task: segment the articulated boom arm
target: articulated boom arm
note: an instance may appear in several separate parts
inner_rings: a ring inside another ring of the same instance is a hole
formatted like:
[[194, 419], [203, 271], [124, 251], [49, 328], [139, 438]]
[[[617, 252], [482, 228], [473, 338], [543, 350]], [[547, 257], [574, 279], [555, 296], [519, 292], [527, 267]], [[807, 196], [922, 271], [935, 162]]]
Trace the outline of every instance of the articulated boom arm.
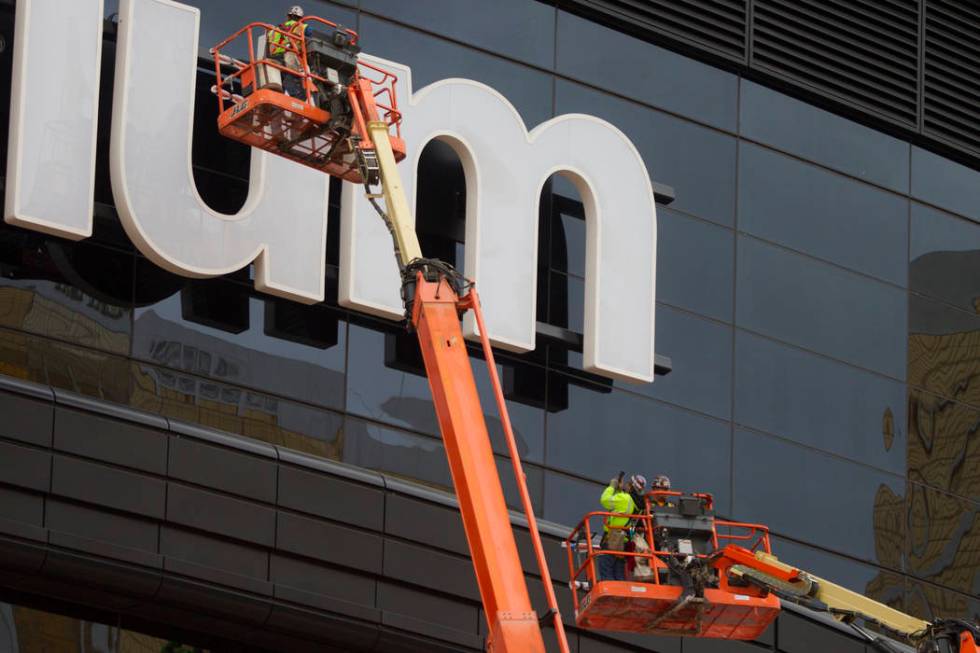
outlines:
[[[722, 568], [727, 568], [729, 575], [771, 590], [781, 598], [814, 609], [828, 612], [839, 621], [850, 623], [859, 620], [875, 625], [916, 646], [923, 653], [980, 653], [980, 632], [977, 627], [961, 620], [940, 620], [931, 623], [911, 616], [853, 591], [782, 562], [772, 555], [763, 551], [752, 552], [731, 543], [719, 552]], [[895, 650], [887, 641], [855, 626], [855, 630], [883, 652]]]
[[417, 334], [456, 491], [490, 633], [486, 647], [495, 653], [543, 653], [545, 649], [538, 615], [533, 611], [479, 397], [460, 324], [460, 315], [468, 309], [475, 313], [498, 406], [550, 608], [549, 613], [562, 651], [567, 653], [568, 647], [512, 432], [476, 290], [446, 263], [423, 258], [389, 137], [390, 124], [378, 118], [369, 83], [363, 80], [349, 91], [356, 121], [369, 137], [361, 139], [364, 165], [369, 166], [376, 160], [377, 175], [366, 169], [362, 171], [372, 203], [379, 195], [371, 190], [371, 179], [379, 180], [386, 210], [374, 204], [392, 234], [403, 279], [403, 295], [412, 325]]

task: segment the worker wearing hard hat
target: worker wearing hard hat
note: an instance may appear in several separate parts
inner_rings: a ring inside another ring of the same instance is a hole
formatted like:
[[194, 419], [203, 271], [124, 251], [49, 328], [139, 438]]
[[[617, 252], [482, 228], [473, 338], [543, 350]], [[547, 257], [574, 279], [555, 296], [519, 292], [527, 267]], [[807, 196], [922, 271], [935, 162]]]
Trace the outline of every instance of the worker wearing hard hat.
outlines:
[[[655, 477], [651, 485], [651, 490], [655, 492], [658, 491], [669, 491], [671, 487], [670, 479], [665, 475], [662, 474]], [[651, 505], [663, 507], [668, 506], [674, 506], [673, 502], [669, 501], [669, 497], [665, 495], [652, 494], [651, 497]]]
[[[307, 24], [300, 22], [306, 13], [300, 5], [294, 5], [289, 9], [285, 22], [278, 26], [277, 30], [269, 30], [267, 35], [268, 51], [269, 58], [282, 63], [290, 69], [302, 72], [304, 68], [304, 64], [295, 50], [300, 48], [297, 40], [286, 35], [309, 38], [312, 33], [312, 28]], [[283, 72], [283, 87], [290, 96], [305, 99], [306, 93], [304, 92], [302, 79], [298, 76]]]
[[[624, 483], [625, 472], [621, 472], [618, 476], [613, 478], [600, 496], [600, 503], [605, 510], [619, 514], [606, 516], [603, 523], [603, 536], [599, 548], [614, 551], [623, 551], [626, 544], [631, 515], [637, 511], [637, 503], [633, 497], [634, 493], [641, 496], [646, 482], [642, 476], [636, 475], [631, 476], [628, 485]], [[599, 580], [625, 580], [625, 556], [607, 555], [597, 557]]]

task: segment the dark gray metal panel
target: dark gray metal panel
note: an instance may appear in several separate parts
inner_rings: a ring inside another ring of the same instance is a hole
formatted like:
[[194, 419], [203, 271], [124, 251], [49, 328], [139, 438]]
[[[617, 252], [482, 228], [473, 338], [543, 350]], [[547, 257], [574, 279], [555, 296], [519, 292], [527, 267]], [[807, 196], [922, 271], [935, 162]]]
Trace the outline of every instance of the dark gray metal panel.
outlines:
[[159, 534], [159, 524], [148, 520], [135, 518], [116, 513], [98, 510], [49, 498], [45, 514], [45, 524], [50, 532], [50, 540], [52, 544], [154, 568], [162, 568], [162, 557], [157, 554]]
[[61, 582], [54, 586], [57, 590], [54, 595], [86, 604], [110, 606], [117, 608], [134, 605], [140, 599], [151, 597], [156, 593], [160, 582], [160, 572], [128, 564], [103, 559], [97, 556], [73, 553], [49, 548], [42, 571], [47, 583]]
[[430, 547], [418, 546], [388, 538], [384, 543], [384, 573], [385, 577], [455, 595], [478, 602], [480, 597], [471, 559], [441, 552]]
[[381, 614], [375, 607], [377, 587], [377, 581], [372, 577], [332, 568], [308, 561], [276, 554], [272, 554], [270, 566], [270, 578], [275, 584], [275, 598], [367, 621], [378, 622]]
[[[39, 527], [43, 526], [43, 505], [44, 501], [41, 495], [12, 488], [0, 486], [0, 520], [16, 522]], [[0, 531], [4, 527], [0, 526]]]
[[227, 615], [239, 622], [263, 623], [272, 608], [267, 601], [257, 601], [254, 597], [229, 589], [217, 587], [187, 579], [165, 576], [156, 597], [157, 601], [190, 607], [210, 614]]
[[50, 487], [51, 454], [47, 451], [2, 441], [0, 441], [0, 482], [33, 490], [47, 492]]
[[725, 640], [709, 639], [688, 638], [683, 641], [682, 653], [762, 653], [767, 650], [771, 650], [771, 647], [763, 647], [754, 643]]
[[777, 640], [779, 650], [785, 653], [814, 653], [826, 651], [834, 651], [834, 653], [865, 653], [865, 646], [856, 640], [807, 620], [782, 611], [779, 618], [777, 626]]
[[434, 638], [453, 642], [474, 648], [482, 648], [482, 639], [478, 634], [478, 626], [479, 610], [475, 605], [453, 600], [383, 581], [378, 585], [378, 606], [383, 611], [382, 620], [383, 624]]
[[386, 485], [383, 476], [376, 472], [367, 469], [322, 458], [281, 447], [276, 447], [280, 461], [302, 468], [323, 473], [331, 476], [335, 476], [382, 488]]
[[198, 425], [175, 421], [170, 421], [170, 430], [174, 433], [189, 436], [193, 439], [210, 443], [215, 445], [239, 450], [243, 452], [266, 458], [278, 459], [278, 454], [275, 447], [264, 442], [241, 436], [208, 428]]
[[0, 392], [0, 414], [3, 418], [0, 422], [0, 437], [8, 438], [46, 447], [51, 447], [53, 420], [53, 409], [50, 403], [15, 394]]
[[161, 430], [169, 429], [168, 421], [162, 416], [133, 409], [126, 406], [75, 393], [58, 388], [53, 388], [55, 400], [58, 404], [142, 425]]
[[162, 480], [95, 463], [88, 462], [62, 455], [55, 455], [53, 465], [52, 494], [160, 519], [164, 517], [165, 484]]
[[272, 594], [272, 584], [267, 581], [268, 569], [268, 553], [264, 550], [239, 544], [205, 535], [163, 525], [160, 538], [160, 551], [165, 557], [164, 566], [165, 570], [206, 581], [268, 596]]
[[56, 407], [53, 446], [58, 450], [161, 475], [166, 472], [167, 435], [164, 431], [148, 428], [133, 422], [124, 421], [70, 408]]
[[54, 394], [51, 388], [47, 386], [4, 375], [0, 375], [0, 394], [7, 392], [20, 395], [37, 398], [49, 403], [54, 400]]
[[277, 517], [276, 549], [377, 574], [382, 572], [382, 538], [375, 534], [297, 515], [279, 511]]
[[170, 443], [168, 475], [172, 477], [272, 504], [276, 501], [276, 477], [277, 467], [274, 459], [239, 453], [227, 448], [211, 446], [185, 437], [172, 437]]
[[[569, 571], [566, 551], [562, 547], [562, 540], [548, 536], [542, 534], [542, 543], [552, 580], [558, 582], [567, 582], [569, 578]], [[515, 528], [514, 533], [523, 567], [526, 571], [536, 575], [540, 574], [529, 532], [522, 528]]]
[[307, 471], [291, 465], [280, 465], [278, 502], [280, 506], [294, 510], [356, 525], [378, 531], [382, 530], [384, 507], [384, 496], [380, 489], [311, 470]]
[[18, 580], [25, 574], [32, 574], [38, 571], [42, 567], [46, 554], [46, 546], [37, 544], [30, 544], [21, 540], [15, 540], [0, 536], [0, 584]]
[[385, 533], [461, 554], [468, 555], [469, 551], [460, 515], [457, 509], [416, 499], [393, 493], [387, 493], [387, 508], [385, 514]]
[[168, 521], [269, 547], [273, 546], [275, 541], [275, 511], [269, 507], [219, 494], [202, 490], [171, 481], [168, 485], [167, 508], [166, 513]]
[[293, 606], [275, 605], [266, 623], [268, 627], [311, 636], [338, 646], [355, 650], [373, 651], [378, 637], [378, 629], [376, 625], [303, 609]]

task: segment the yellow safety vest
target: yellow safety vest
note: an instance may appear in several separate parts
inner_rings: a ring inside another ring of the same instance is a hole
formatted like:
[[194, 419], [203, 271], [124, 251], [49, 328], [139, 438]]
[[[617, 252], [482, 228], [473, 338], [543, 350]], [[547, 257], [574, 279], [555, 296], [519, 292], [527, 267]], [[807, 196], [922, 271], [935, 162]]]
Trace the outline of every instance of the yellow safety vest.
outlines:
[[289, 45], [287, 37], [282, 32], [292, 33], [301, 37], [305, 29], [305, 25], [296, 20], [288, 20], [278, 27], [278, 31], [274, 30], [269, 30], [268, 41], [270, 43], [269, 52], [273, 56], [283, 54], [286, 50], [286, 46]]
[[[630, 515], [636, 511], [636, 505], [632, 497], [629, 492], [618, 490], [611, 486], [606, 487], [600, 498], [600, 503], [607, 511]], [[618, 517], [608, 516], [604, 521], [604, 531], [608, 532], [610, 527], [625, 527], [630, 521], [631, 517]]]

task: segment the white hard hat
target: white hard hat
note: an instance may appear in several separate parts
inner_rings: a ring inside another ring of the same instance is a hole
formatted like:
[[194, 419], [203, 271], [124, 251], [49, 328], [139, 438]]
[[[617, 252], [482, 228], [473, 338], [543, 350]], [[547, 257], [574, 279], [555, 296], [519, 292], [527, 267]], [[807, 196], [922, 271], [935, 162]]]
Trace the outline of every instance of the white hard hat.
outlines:
[[298, 5], [293, 5], [290, 9], [286, 15], [302, 17], [305, 15], [304, 11], [302, 7]]
[[637, 474], [630, 477], [630, 483], [633, 488], [639, 492], [642, 492], [645, 488], [646, 484], [646, 480], [644, 476]]

